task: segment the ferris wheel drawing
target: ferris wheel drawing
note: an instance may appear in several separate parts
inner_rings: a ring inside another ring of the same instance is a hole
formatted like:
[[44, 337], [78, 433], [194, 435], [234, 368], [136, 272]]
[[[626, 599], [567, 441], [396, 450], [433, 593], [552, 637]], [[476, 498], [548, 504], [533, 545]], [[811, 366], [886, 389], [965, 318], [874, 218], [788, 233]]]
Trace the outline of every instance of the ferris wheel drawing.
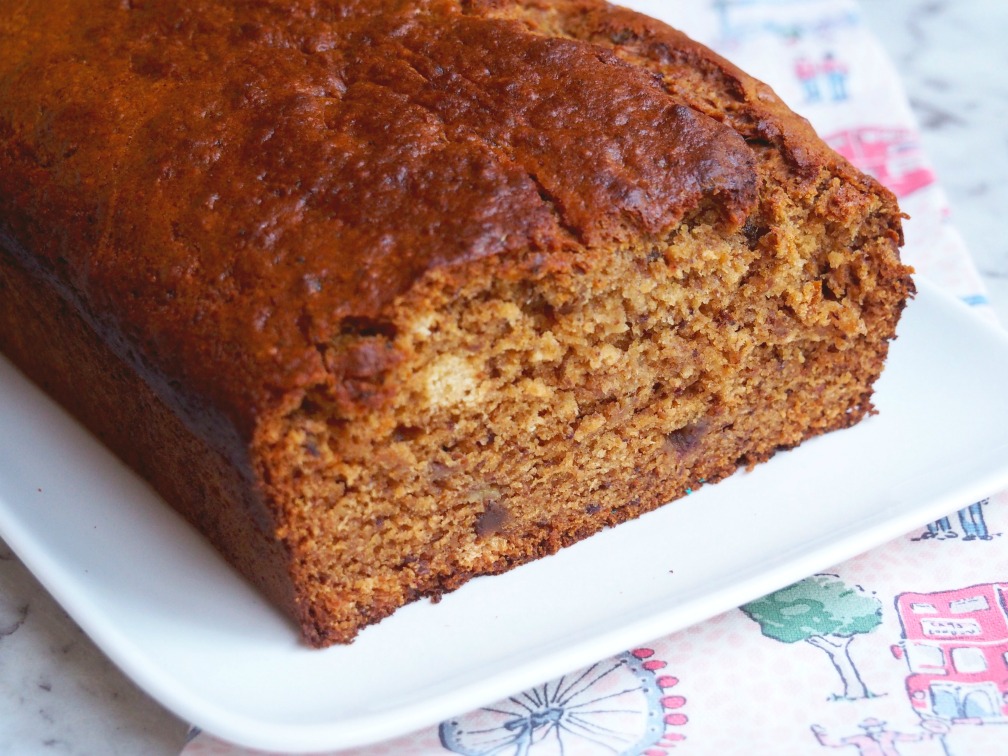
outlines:
[[688, 721], [681, 711], [686, 699], [670, 691], [680, 681], [671, 675], [659, 674], [667, 663], [653, 658], [654, 650], [642, 648], [613, 657], [468, 714], [442, 722], [439, 731], [442, 747], [465, 756], [590, 756], [608, 754], [635, 756], [662, 756], [685, 738], [678, 729]]

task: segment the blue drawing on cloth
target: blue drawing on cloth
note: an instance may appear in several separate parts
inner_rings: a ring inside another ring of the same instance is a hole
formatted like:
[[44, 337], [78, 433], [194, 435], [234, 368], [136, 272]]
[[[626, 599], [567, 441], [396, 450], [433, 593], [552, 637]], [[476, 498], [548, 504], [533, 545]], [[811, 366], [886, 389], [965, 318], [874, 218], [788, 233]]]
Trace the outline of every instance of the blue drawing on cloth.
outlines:
[[679, 683], [675, 677], [654, 674], [666, 664], [650, 658], [654, 652], [650, 649], [638, 649], [616, 656], [466, 715], [441, 722], [439, 733], [443, 748], [467, 756], [535, 756], [539, 754], [622, 754], [633, 755], [661, 753], [685, 738], [680, 732], [669, 731], [669, 727], [686, 724], [686, 716], [675, 711], [685, 703], [683, 696], [667, 695], [667, 689]]
[[848, 71], [847, 66], [837, 59], [833, 53], [827, 52], [824, 56], [821, 65], [821, 69], [826, 81], [833, 101], [839, 101], [846, 100], [848, 96], [847, 89], [847, 85]]
[[984, 519], [982, 507], [983, 502], [976, 502], [961, 510], [958, 513], [959, 520], [964, 532], [964, 540], [973, 540], [978, 539], [991, 541], [992, 537], [989, 533]]
[[[983, 507], [990, 500], [984, 499], [958, 511], [958, 521], [961, 528], [964, 541], [981, 540], [992, 540], [999, 533], [991, 534], [985, 521]], [[911, 540], [917, 541], [933, 539], [942, 540], [959, 538], [960, 534], [952, 524], [949, 517], [943, 517], [933, 522], [928, 524], [925, 532]]]
[[840, 30], [855, 27], [861, 24], [859, 13], [852, 9], [828, 0], [712, 0], [711, 6], [717, 16], [719, 29], [718, 36], [721, 43], [730, 47], [762, 35], [772, 35], [791, 42], [812, 36], [829, 38]]
[[961, 300], [968, 305], [973, 306], [987, 305], [991, 302], [988, 297], [982, 294], [974, 294], [960, 297]]

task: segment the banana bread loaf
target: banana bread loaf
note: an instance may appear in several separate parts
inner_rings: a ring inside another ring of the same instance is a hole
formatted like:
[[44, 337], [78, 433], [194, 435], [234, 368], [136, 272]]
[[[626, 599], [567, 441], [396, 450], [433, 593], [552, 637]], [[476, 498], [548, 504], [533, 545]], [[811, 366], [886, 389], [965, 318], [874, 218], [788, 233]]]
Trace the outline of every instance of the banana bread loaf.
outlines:
[[142, 474], [240, 570], [295, 619], [308, 643], [341, 643], [405, 603], [535, 559], [824, 432], [852, 425], [872, 410], [871, 393], [913, 282], [898, 256], [902, 219], [892, 194], [837, 156], [764, 85], [662, 23], [596, 0], [25, 0], [0, 7], [0, 348]]

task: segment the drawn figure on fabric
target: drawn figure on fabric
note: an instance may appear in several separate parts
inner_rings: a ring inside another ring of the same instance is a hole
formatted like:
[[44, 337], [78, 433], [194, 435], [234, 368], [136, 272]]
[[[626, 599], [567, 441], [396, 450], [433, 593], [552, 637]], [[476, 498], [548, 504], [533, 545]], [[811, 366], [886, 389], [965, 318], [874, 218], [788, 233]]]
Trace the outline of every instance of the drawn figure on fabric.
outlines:
[[820, 100], [821, 96], [819, 85], [819, 72], [816, 66], [806, 57], [802, 56], [795, 61], [794, 70], [795, 74], [802, 86], [806, 102], [812, 103]]
[[823, 100], [827, 93], [831, 102], [838, 102], [845, 101], [848, 97], [847, 85], [848, 69], [832, 52], [826, 52], [818, 64], [814, 62], [804, 55], [797, 58], [794, 63], [794, 74], [801, 85], [805, 98], [805, 103], [817, 103]]
[[958, 538], [958, 534], [952, 526], [948, 517], [942, 517], [935, 521], [927, 524], [925, 532], [911, 540], [921, 540], [936, 539], [941, 540]]
[[832, 699], [855, 700], [874, 697], [862, 679], [850, 654], [850, 645], [857, 635], [871, 632], [882, 623], [882, 603], [859, 586], [846, 584], [837, 575], [817, 574], [740, 607], [749, 618], [758, 623], [764, 636], [789, 644], [804, 641], [826, 653], [842, 681], [843, 693], [832, 695]]
[[[958, 511], [957, 515], [964, 541], [983, 540], [992, 540], [996, 534], [990, 534], [984, 517], [983, 506], [987, 504], [988, 500], [984, 499]], [[927, 525], [927, 530], [911, 540], [917, 541], [933, 539], [942, 540], [959, 538], [959, 534], [951, 523], [949, 517], [943, 517]]]
[[442, 722], [438, 733], [444, 749], [468, 756], [530, 756], [571, 753], [587, 756], [595, 754], [661, 754], [686, 738], [677, 728], [687, 723], [687, 716], [679, 711], [687, 701], [684, 697], [671, 694], [671, 689], [679, 683], [676, 677], [658, 674], [667, 664], [654, 658], [653, 649], [641, 648], [611, 658], [471, 713]]
[[966, 541], [979, 539], [982, 540], [990, 540], [994, 537], [989, 533], [984, 519], [982, 505], [988, 502], [986, 500], [972, 504], [964, 509], [959, 510], [958, 515], [960, 523], [963, 529], [964, 537]]
[[847, 66], [837, 59], [833, 53], [827, 52], [824, 56], [821, 66], [821, 70], [825, 78], [828, 85], [832, 101], [842, 101], [848, 99], [847, 85], [848, 71]]
[[922, 731], [917, 733], [903, 733], [886, 729], [886, 722], [873, 718], [867, 718], [858, 724], [862, 731], [854, 734], [838, 737], [830, 735], [825, 728], [817, 724], [812, 724], [811, 729], [821, 746], [833, 748], [856, 747], [860, 756], [901, 756], [896, 743], [907, 742], [918, 742], [942, 737], [949, 729], [947, 724], [934, 719], [922, 726]]

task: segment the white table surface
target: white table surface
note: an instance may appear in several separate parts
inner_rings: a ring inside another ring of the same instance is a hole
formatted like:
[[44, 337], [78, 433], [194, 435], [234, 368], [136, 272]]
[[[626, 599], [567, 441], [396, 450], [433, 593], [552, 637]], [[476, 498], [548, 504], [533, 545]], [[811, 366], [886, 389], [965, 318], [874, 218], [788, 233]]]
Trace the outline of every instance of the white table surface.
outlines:
[[[897, 64], [923, 131], [924, 144], [949, 197], [953, 220], [973, 254], [1000, 320], [1008, 324], [1008, 237], [1000, 226], [1008, 213], [1008, 53], [1003, 34], [1008, 30], [1008, 3], [997, 0], [861, 0], [867, 18]], [[189, 727], [149, 698], [113, 667], [54, 602], [0, 540], [0, 754], [179, 754]], [[985, 156], [981, 161], [974, 157], [978, 147]]]

